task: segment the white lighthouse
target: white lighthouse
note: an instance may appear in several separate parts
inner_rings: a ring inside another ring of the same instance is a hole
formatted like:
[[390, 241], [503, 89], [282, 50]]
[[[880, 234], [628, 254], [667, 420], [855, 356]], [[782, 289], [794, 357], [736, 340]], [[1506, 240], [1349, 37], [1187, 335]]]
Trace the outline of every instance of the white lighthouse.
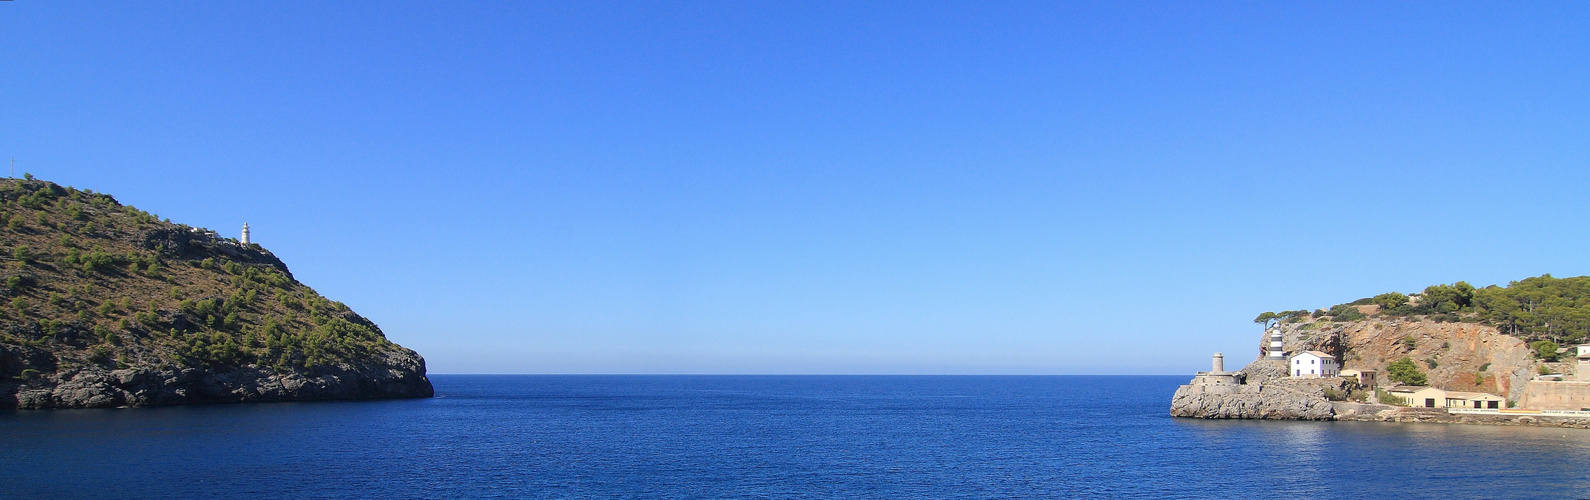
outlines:
[[250, 245], [250, 231], [248, 223], [245, 222], [242, 227], [240, 241], [241, 245]]
[[1283, 345], [1282, 334], [1279, 328], [1270, 328], [1269, 345], [1267, 359], [1272, 360], [1285, 360]]

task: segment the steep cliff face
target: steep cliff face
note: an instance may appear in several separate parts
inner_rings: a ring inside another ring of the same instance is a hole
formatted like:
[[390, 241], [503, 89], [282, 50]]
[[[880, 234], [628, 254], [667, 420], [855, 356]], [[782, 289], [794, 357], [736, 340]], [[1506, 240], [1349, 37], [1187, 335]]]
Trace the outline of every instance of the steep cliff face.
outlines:
[[370, 359], [312, 370], [282, 369], [266, 366], [233, 367], [225, 369], [142, 366], [120, 369], [92, 366], [75, 367], [29, 382], [0, 384], [0, 408], [33, 409], [64, 408], [89, 408], [226, 403], [431, 397], [434, 390], [426, 377], [423, 359], [411, 350], [398, 348], [377, 354]]
[[[1366, 320], [1340, 323], [1325, 320], [1280, 325], [1287, 352], [1318, 350], [1337, 356], [1343, 363], [1342, 369], [1373, 369], [1385, 377], [1387, 364], [1403, 357], [1411, 358], [1428, 376], [1430, 385], [1447, 390], [1495, 393], [1516, 400], [1522, 393], [1524, 382], [1531, 378], [1540, 364], [1522, 340], [1503, 334], [1494, 327], [1475, 323], [1443, 323], [1421, 320], [1371, 318]], [[1260, 361], [1268, 342], [1266, 337], [1261, 343]]]
[[422, 357], [388, 340], [379, 327], [341, 303], [325, 298], [294, 278], [284, 263], [263, 247], [217, 236], [212, 231], [175, 224], [121, 203], [107, 195], [29, 179], [0, 181], [0, 408], [69, 408], [235, 402], [432, 396]]

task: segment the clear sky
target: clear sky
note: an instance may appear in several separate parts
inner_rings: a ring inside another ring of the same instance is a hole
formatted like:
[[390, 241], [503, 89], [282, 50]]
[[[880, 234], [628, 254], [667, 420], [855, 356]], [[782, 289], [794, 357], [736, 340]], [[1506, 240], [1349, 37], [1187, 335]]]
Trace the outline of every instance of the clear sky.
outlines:
[[243, 222], [307, 284], [376, 321], [391, 339], [422, 352], [434, 373], [804, 373], [1169, 374], [1204, 369], [1215, 350], [1240, 365], [1259, 352], [1259, 311], [1325, 307], [1372, 294], [1463, 280], [1482, 286], [1542, 274], [1590, 274], [1590, 3], [880, 2], [60, 2], [0, 1], [0, 157], [44, 179], [98, 191], [175, 221], [234, 233]]

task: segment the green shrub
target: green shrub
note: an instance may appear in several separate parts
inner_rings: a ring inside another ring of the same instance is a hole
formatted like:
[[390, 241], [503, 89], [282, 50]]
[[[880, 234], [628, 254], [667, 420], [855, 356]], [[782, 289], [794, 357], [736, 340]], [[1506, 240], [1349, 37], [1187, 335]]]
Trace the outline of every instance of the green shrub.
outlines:
[[1432, 357], [1433, 358], [1428, 358], [1424, 361], [1429, 369], [1433, 369], [1437, 368], [1438, 364], [1436, 360]]
[[1328, 312], [1331, 317], [1332, 321], [1341, 322], [1347, 322], [1364, 320], [1367, 316], [1361, 312], [1355, 307], [1349, 304], [1341, 304], [1332, 307]]
[[1428, 381], [1427, 376], [1420, 370], [1416, 366], [1411, 358], [1405, 356], [1387, 365], [1388, 378], [1393, 381], [1411, 385], [1425, 385]]
[[1534, 351], [1538, 358], [1547, 361], [1556, 361], [1558, 357], [1557, 351], [1560, 347], [1557, 343], [1547, 340], [1542, 340], [1529, 343], [1528, 346]]
[[99, 346], [95, 346], [89, 350], [87, 358], [90, 362], [101, 364], [108, 363], [111, 359], [111, 352], [109, 348], [100, 344]]
[[1377, 389], [1376, 391], [1377, 399], [1381, 404], [1394, 405], [1405, 405], [1406, 401], [1405, 399], [1385, 391]]

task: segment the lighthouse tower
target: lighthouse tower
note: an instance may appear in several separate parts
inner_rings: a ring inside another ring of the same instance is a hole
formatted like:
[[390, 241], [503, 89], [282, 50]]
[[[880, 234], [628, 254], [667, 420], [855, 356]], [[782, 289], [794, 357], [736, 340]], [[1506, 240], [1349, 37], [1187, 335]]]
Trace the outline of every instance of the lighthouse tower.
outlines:
[[1270, 329], [1268, 354], [1266, 359], [1273, 360], [1285, 360], [1283, 348], [1282, 334], [1278, 327]]
[[239, 240], [242, 245], [246, 245], [250, 244], [250, 232], [249, 225], [245, 222], [242, 227], [240, 240]]

